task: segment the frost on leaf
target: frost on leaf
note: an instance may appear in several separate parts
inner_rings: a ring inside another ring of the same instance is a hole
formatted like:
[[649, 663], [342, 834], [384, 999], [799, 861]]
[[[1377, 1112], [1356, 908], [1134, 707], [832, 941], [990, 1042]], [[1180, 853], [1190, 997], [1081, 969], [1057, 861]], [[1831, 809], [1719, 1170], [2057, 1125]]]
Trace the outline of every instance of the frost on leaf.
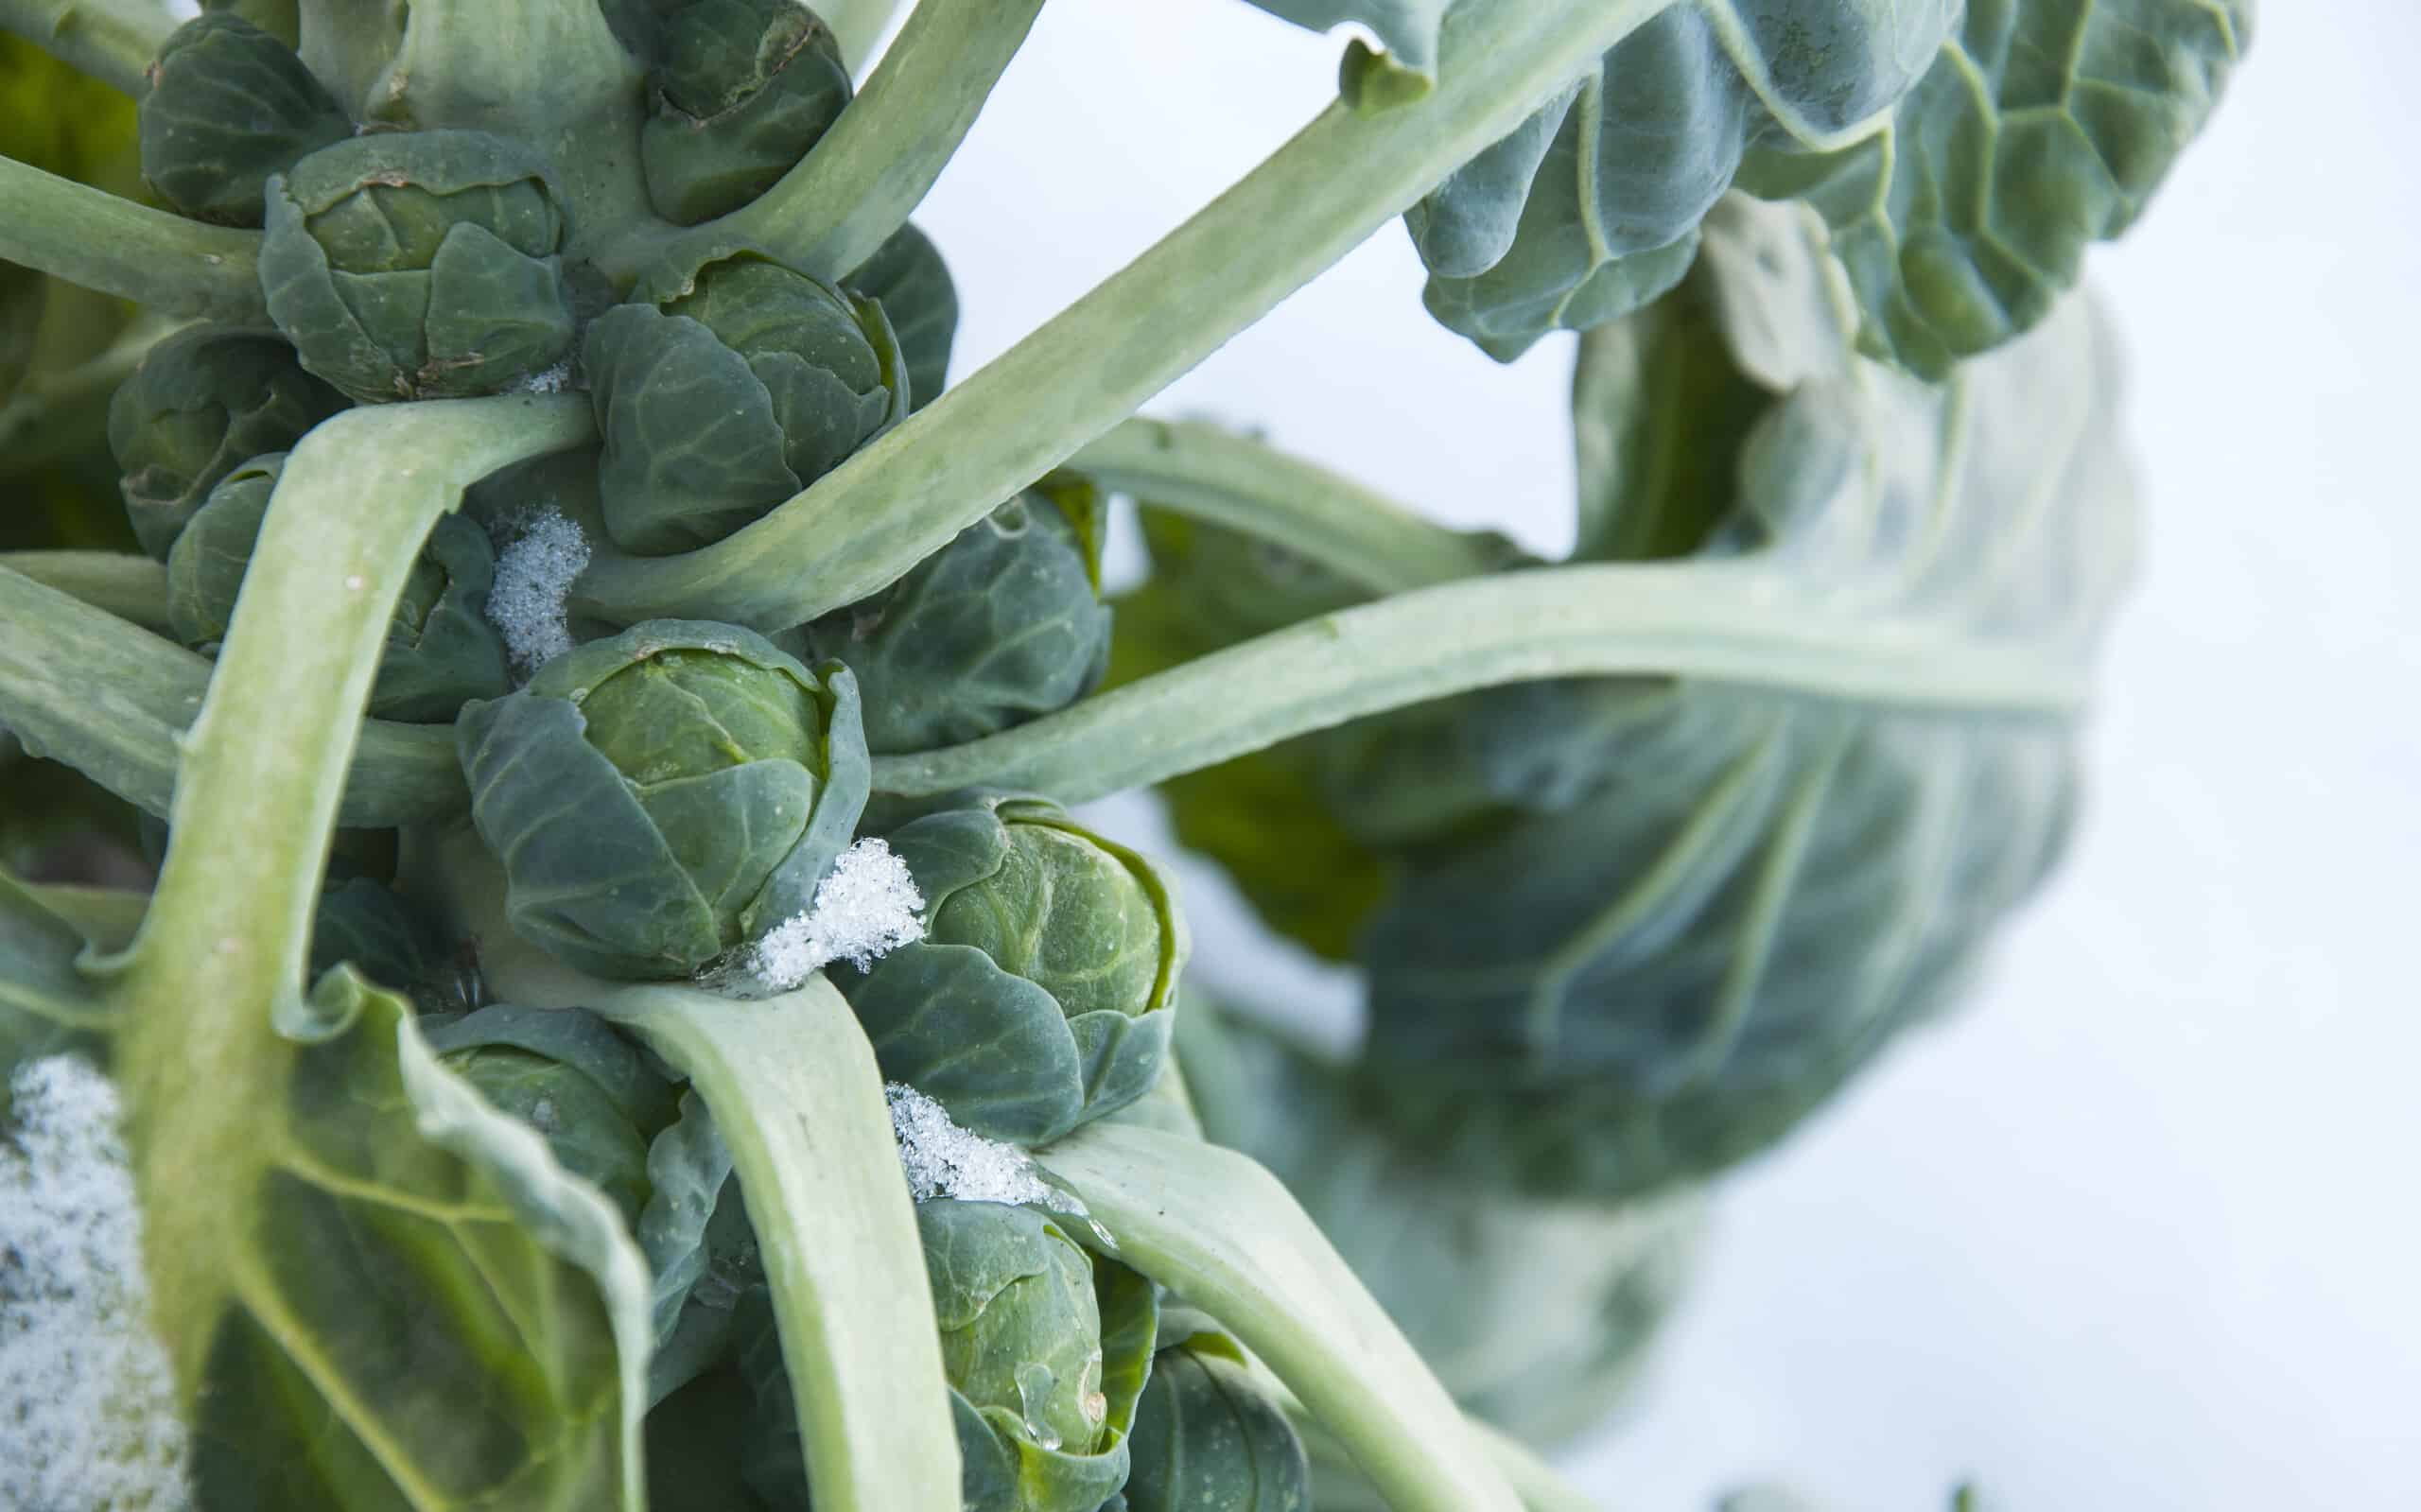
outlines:
[[776, 991], [793, 989], [821, 968], [844, 959], [862, 971], [869, 968], [875, 958], [923, 937], [923, 927], [916, 914], [925, 902], [904, 862], [879, 838], [861, 839], [837, 858], [831, 871], [819, 884], [810, 908], [781, 922], [743, 952], [739, 970], [750, 982]]
[[1025, 1156], [1012, 1146], [983, 1138], [957, 1124], [938, 1103], [904, 1084], [891, 1083], [885, 1088], [901, 1163], [915, 1201], [948, 1198], [965, 1201], [1067, 1206], [1072, 1200], [1043, 1183]]
[[574, 646], [566, 617], [566, 602], [573, 582], [589, 564], [592, 548], [579, 525], [551, 508], [520, 520], [515, 535], [499, 549], [485, 615], [499, 633], [516, 668], [526, 675]]
[[511, 386], [513, 391], [540, 395], [559, 393], [570, 388], [573, 370], [572, 358], [567, 356], [550, 366], [531, 373]]
[[22, 1065], [10, 1079], [13, 1130], [0, 1135], [0, 1507], [90, 1508], [120, 1512], [179, 1512], [192, 1504], [185, 1470], [186, 1433], [175, 1411], [173, 1385], [165, 1351], [150, 1330], [140, 1251], [139, 1216], [126, 1152], [117, 1131], [119, 1104], [108, 1078], [79, 1058], [61, 1055]]

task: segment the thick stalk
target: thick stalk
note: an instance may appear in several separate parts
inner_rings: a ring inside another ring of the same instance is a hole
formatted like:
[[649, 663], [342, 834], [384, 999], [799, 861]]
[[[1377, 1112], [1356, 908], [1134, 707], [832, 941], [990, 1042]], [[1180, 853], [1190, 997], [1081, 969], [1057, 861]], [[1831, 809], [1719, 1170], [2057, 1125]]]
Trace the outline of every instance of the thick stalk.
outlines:
[[179, 22], [156, 0], [0, 0], [0, 28], [26, 38], [66, 63], [136, 99], [148, 91], [147, 71], [166, 36]]
[[[587, 432], [585, 401], [569, 396], [407, 404], [352, 409], [324, 423], [294, 447], [276, 488], [215, 674], [184, 747], [163, 870], [138, 938], [117, 965], [106, 999], [127, 1018], [119, 1066], [130, 1111], [129, 1143], [149, 1229], [181, 1239], [146, 1256], [155, 1305], [164, 1319], [210, 1319], [230, 1284], [223, 1261], [242, 1241], [218, 1218], [220, 1190], [245, 1190], [270, 1154], [256, 1120], [276, 1116], [294, 1048], [274, 1025], [305, 1022], [301, 998], [320, 878], [391, 614], [427, 532], [472, 481], [517, 460], [580, 442]], [[209, 1330], [197, 1329], [167, 1340], [180, 1388], [189, 1396], [200, 1382]]]
[[1520, 1503], [1447, 1393], [1276, 1177], [1242, 1154], [1155, 1130], [1103, 1121], [1036, 1154], [1042, 1164], [1074, 1190], [1115, 1241], [1120, 1258], [1212, 1313], [1271, 1368], [1346, 1448], [1397, 1512], [1519, 1512]]
[[865, 84], [809, 154], [758, 200], [722, 217], [671, 235], [640, 234], [601, 254], [601, 266], [625, 279], [658, 262], [686, 268], [739, 246], [755, 246], [826, 279], [838, 279], [865, 261], [914, 212], [960, 145], [1035, 20], [1044, 0], [921, 0]]
[[635, 559], [601, 549], [580, 586], [583, 609], [620, 623], [656, 616], [713, 616], [776, 632], [872, 594], [1107, 428], [1338, 259], [1462, 164], [1512, 130], [1526, 114], [1672, 0], [1466, 0], [1449, 14], [1436, 91], [1420, 102], [1366, 117], [1338, 102], [1210, 206], [999, 358], [771, 514], [718, 544], [674, 558]]
[[105, 293], [137, 301], [157, 312], [255, 325], [267, 322], [266, 307], [257, 281], [258, 232], [205, 225], [150, 208], [0, 156], [0, 260], [16, 262]]
[[900, 1170], [882, 1080], [870, 1045], [845, 999], [819, 975], [793, 992], [760, 1000], [731, 1000], [690, 984], [612, 984], [571, 971], [514, 936], [503, 916], [500, 877], [478, 839], [463, 826], [411, 860], [476, 937], [483, 974], [499, 997], [531, 1007], [585, 1007], [636, 1033], [703, 1095], [730, 1147], [773, 1294], [785, 1365], [792, 1382], [813, 1505], [842, 1512], [956, 1512], [960, 1495], [958, 1451], [913, 1202]]
[[1505, 552], [1483, 538], [1443, 528], [1352, 480], [1213, 425], [1137, 418], [1126, 420], [1071, 457], [1065, 465], [1115, 493], [1270, 542], [1383, 596], [1481, 574], [1503, 565]]
[[[157, 816], [167, 817], [181, 760], [180, 740], [201, 704], [212, 663], [112, 612], [129, 606], [80, 601], [79, 586], [103, 599], [131, 593], [139, 568], [108, 568], [95, 583], [90, 568], [54, 559], [81, 553], [27, 553], [0, 559], [0, 719], [40, 753], [76, 768], [116, 795]], [[462, 812], [469, 803], [448, 728], [373, 721], [357, 721], [360, 735], [338, 819], [343, 827], [385, 828]]]
[[877, 791], [914, 796], [986, 785], [1030, 788], [1073, 803], [1158, 781], [1354, 718], [1496, 684], [1576, 676], [1630, 674], [1688, 677], [1903, 707], [2059, 715], [2081, 705], [2087, 688], [2071, 663], [2023, 645], [1959, 640], [1957, 628], [1892, 613], [1891, 605], [1830, 607], [1777, 589], [1771, 570], [1750, 559], [1735, 564], [1597, 565], [1546, 568], [1442, 585], [1326, 615], [1142, 679], [1001, 734], [943, 750], [877, 759]]

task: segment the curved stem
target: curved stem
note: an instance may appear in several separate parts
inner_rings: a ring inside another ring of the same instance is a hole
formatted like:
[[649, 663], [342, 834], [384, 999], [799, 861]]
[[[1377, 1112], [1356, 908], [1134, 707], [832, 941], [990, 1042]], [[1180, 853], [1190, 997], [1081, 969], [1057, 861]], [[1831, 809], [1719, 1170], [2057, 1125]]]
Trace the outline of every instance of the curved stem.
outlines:
[[609, 273], [631, 277], [644, 261], [693, 265], [740, 245], [756, 246], [825, 279], [839, 279], [862, 263], [900, 226], [922, 200], [958, 148], [1030, 29], [1044, 0], [921, 0], [869, 78], [826, 135], [772, 188], [740, 210], [670, 237], [638, 239], [606, 250], [600, 259]]
[[[68, 564], [27, 560], [86, 553], [29, 553], [0, 559], [0, 720], [38, 753], [75, 768], [112, 792], [155, 816], [167, 817], [180, 765], [180, 739], [200, 707], [212, 663], [75, 595], [66, 580], [89, 569]], [[362, 720], [338, 822], [344, 827], [385, 828], [462, 812], [469, 802], [448, 726], [425, 726]], [[129, 589], [135, 572], [129, 568], [108, 592]]]
[[131, 553], [88, 550], [32, 550], [0, 553], [0, 565], [159, 635], [169, 634], [166, 611], [167, 588], [165, 566], [148, 557]]
[[0, 156], [0, 259], [16, 262], [96, 290], [139, 302], [155, 311], [241, 323], [264, 323], [268, 317], [256, 272], [261, 233], [205, 225], [150, 208]]
[[1768, 568], [1747, 561], [1715, 564], [1577, 565], [1533, 570], [1432, 587], [1326, 615], [1140, 680], [1012, 730], [946, 750], [878, 758], [876, 790], [913, 796], [992, 784], [1038, 791], [1072, 803], [1151, 783], [1361, 716], [1496, 684], [1590, 675], [1682, 676], [1899, 706], [2058, 714], [2082, 704], [2086, 689], [2076, 669], [2037, 650], [1959, 641], [1955, 629], [1891, 614], [1889, 607], [1838, 613], [1782, 590]]
[[1328, 267], [1522, 119], [1671, 0], [1466, 0], [1448, 14], [1437, 89], [1422, 101], [1367, 117], [1335, 103], [1242, 181], [1122, 270], [929, 407], [768, 515], [722, 542], [675, 558], [636, 559], [601, 549], [580, 586], [583, 610], [621, 623], [657, 616], [711, 616], [775, 632], [875, 592], [1111, 426]]
[[1266, 1364], [1344, 1445], [1397, 1512], [1518, 1512], [1521, 1504], [1441, 1385], [1276, 1177], [1246, 1156], [1191, 1138], [1102, 1121], [1036, 1154], [1038, 1161], [1075, 1190], [1115, 1241], [1119, 1257], [1208, 1310]]
[[516, 937], [503, 917], [500, 873], [474, 833], [458, 826], [415, 860], [478, 942], [482, 973], [500, 996], [530, 1007], [584, 1007], [639, 1034], [699, 1090], [728, 1143], [774, 1295], [785, 1365], [793, 1382], [813, 1506], [847, 1512], [952, 1512], [961, 1504], [958, 1451], [919, 1236], [874, 1051], [847, 1004], [820, 974], [799, 989], [767, 999], [733, 1000], [693, 985], [607, 983], [570, 970]]
[[145, 318], [137, 321], [104, 351], [64, 371], [36, 373], [0, 406], [0, 476], [25, 473], [99, 439], [104, 427], [108, 396], [137, 369], [148, 352], [176, 327], [173, 322]]
[[[293, 448], [273, 495], [221, 654], [190, 733], [175, 790], [168, 850], [139, 934], [114, 967], [107, 999], [124, 1014], [131, 1145], [148, 1227], [171, 1235], [213, 1234], [221, 1188], [173, 1179], [177, 1172], [214, 1171], [236, 1190], [268, 1160], [257, 1120], [278, 1106], [295, 1046], [273, 1026], [305, 1020], [301, 999], [320, 878], [391, 615], [429, 529], [473, 481], [513, 461], [584, 439], [588, 408], [583, 399], [486, 399], [356, 408], [323, 423]], [[216, 1245], [155, 1246], [146, 1257], [155, 1303], [168, 1318], [212, 1317], [229, 1283]], [[189, 1399], [200, 1380], [208, 1330], [169, 1340], [180, 1387]]]
[[[1575, 1486], [1529, 1447], [1482, 1420], [1466, 1416], [1467, 1426], [1519, 1497], [1526, 1512], [1601, 1512], [1597, 1503]], [[1315, 1483], [1325, 1483], [1331, 1475], [1348, 1475], [1367, 1486], [1348, 1451], [1289, 1391], [1256, 1364], [1255, 1375], [1276, 1395], [1301, 1439], [1315, 1469]]]
[[1115, 493], [1271, 542], [1382, 595], [1483, 574], [1503, 565], [1503, 552], [1486, 539], [1441, 527], [1355, 481], [1214, 426], [1136, 417], [1126, 420], [1071, 457], [1064, 465]]
[[155, 0], [0, 0], [0, 29], [25, 37], [66, 63], [132, 97], [140, 98], [148, 89], [147, 72], [165, 37], [180, 22]]

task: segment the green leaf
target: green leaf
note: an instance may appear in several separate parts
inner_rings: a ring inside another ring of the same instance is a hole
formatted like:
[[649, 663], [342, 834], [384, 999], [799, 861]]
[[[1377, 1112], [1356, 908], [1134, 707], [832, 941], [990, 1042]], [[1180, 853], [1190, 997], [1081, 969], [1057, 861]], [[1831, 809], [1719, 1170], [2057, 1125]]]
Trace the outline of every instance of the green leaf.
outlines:
[[1454, 0], [1250, 0], [1265, 11], [1300, 26], [1324, 32], [1348, 24], [1366, 29], [1377, 42], [1381, 52], [1375, 54], [1356, 41], [1341, 78], [1341, 93], [1358, 110], [1380, 110], [1422, 99], [1434, 85], [1440, 26]]
[[707, 0], [673, 10], [663, 24], [660, 64], [651, 77], [650, 116], [641, 129], [638, 148], [650, 199], [658, 214], [678, 225], [694, 225], [738, 209], [771, 188], [825, 135], [851, 100], [851, 81], [833, 33], [813, 12], [791, 0]]
[[1921, 81], [1901, 99], [1882, 130], [1838, 152], [1807, 152], [1777, 140], [1744, 162], [1741, 186], [1765, 198], [1803, 198], [1824, 214], [1866, 316], [1859, 337], [1863, 350], [1928, 376], [1942, 376], [1958, 359], [1990, 350], [2042, 322], [2079, 277], [2085, 248], [2125, 233], [2205, 122], [2251, 38], [2254, 0], [1970, 0], [1964, 18]]
[[1189, 993], [1183, 1047], [1190, 1089], [1212, 1137], [1259, 1159], [1282, 1180], [1465, 1411], [1541, 1447], [1562, 1443], [1601, 1424], [1631, 1391], [1648, 1346], [1682, 1291], [1698, 1250], [1703, 1207], [1692, 1191], [1647, 1203], [1530, 1195], [1473, 1162], [1448, 1164], [1405, 1152], [1373, 1105], [1392, 1095], [1388, 1078], [1317, 1062]]
[[211, 1347], [195, 1433], [194, 1469], [203, 1505], [277, 1509], [363, 1509], [434, 1504], [643, 1506], [640, 1428], [649, 1342], [646, 1267], [609, 1201], [561, 1169], [537, 1132], [492, 1108], [425, 1048], [401, 1000], [358, 987], [346, 1020], [323, 1041], [298, 1049], [278, 1117], [261, 1119], [258, 1172], [215, 1174], [231, 1302]]
[[2206, 117], [2249, 33], [2248, 0], [1678, 0], [1606, 54], [1599, 69], [1440, 184], [1406, 216], [1431, 277], [1423, 298], [1433, 315], [1505, 361], [1554, 329], [1591, 329], [1637, 309], [1676, 285], [1695, 260], [1702, 217], [1727, 187], [1816, 203], [1835, 224], [1867, 318], [1866, 350], [1930, 376], [2029, 329], [2076, 281], [2084, 246], [2123, 232]]
[[807, 631], [816, 658], [839, 658], [857, 674], [863, 694], [868, 749], [878, 754], [926, 749], [974, 739], [1068, 705], [1098, 685], [1108, 656], [1112, 615], [1096, 594], [1097, 557], [1064, 512], [1043, 494], [1030, 491], [976, 523], [882, 594], [816, 621]]
[[[1736, 682], [1676, 676], [1550, 684], [1525, 731], [1570, 726], [1576, 741], [1539, 740], [1496, 780], [1507, 801], [1489, 824], [1407, 855], [1402, 879], [1361, 944], [1370, 974], [1370, 1058], [1392, 1081], [1390, 1118], [1416, 1147], [1446, 1159], [1487, 1149], [1501, 1174], [1536, 1190], [1636, 1191], [1714, 1169], [1769, 1140], [1909, 1025], [1943, 1008], [1998, 922], [2028, 896], [2061, 849], [2075, 802], [2074, 716], [1982, 700], [1966, 712], [1916, 712], [1888, 699], [1813, 698]], [[2103, 622], [2131, 574], [2135, 513], [2116, 433], [2112, 356], [2088, 305], [2072, 300], [2031, 335], [1931, 389], [1849, 353], [1855, 317], [1805, 211], [1733, 200], [1709, 224], [1720, 322], [1738, 370], [1774, 393], [1737, 452], [1733, 508], [1675, 581], [1795, 606], [1810, 629], [1836, 615], [1923, 640], [1939, 669], [2011, 652], [2082, 683]], [[1689, 391], [1584, 381], [1583, 399], [1624, 393], [1649, 407], [1688, 404]], [[1636, 343], [1619, 330], [1591, 336], [1582, 360], [1633, 361]], [[1610, 515], [1663, 507], [1653, 486], [1613, 501]], [[1673, 422], [1620, 416], [1594, 422], [1635, 432]]]
[[959, 301], [948, 267], [931, 239], [912, 224], [902, 224], [864, 262], [839, 280], [844, 287], [880, 304], [895, 331], [908, 379], [911, 413], [932, 401], [944, 391], [959, 314]]
[[1126, 1512], [1306, 1512], [1311, 1505], [1310, 1469], [1303, 1447], [1280, 1402], [1261, 1387], [1238, 1345], [1203, 1315], [1187, 1310], [1163, 1310], [1156, 1354], [1132, 1438], [1132, 1467], [1124, 1490]]
[[266, 180], [287, 171], [305, 155], [351, 136], [354, 125], [290, 47], [237, 15], [209, 14], [189, 21], [169, 35], [150, 71], [151, 88], [141, 99], [138, 113], [143, 176], [162, 197], [186, 215], [221, 224], [258, 227], [263, 220]]
[[71, 1050], [105, 1057], [111, 1017], [83, 969], [100, 952], [124, 947], [140, 919], [143, 895], [33, 885], [0, 868], [0, 1099], [4, 1099], [8, 1077], [22, 1064]]

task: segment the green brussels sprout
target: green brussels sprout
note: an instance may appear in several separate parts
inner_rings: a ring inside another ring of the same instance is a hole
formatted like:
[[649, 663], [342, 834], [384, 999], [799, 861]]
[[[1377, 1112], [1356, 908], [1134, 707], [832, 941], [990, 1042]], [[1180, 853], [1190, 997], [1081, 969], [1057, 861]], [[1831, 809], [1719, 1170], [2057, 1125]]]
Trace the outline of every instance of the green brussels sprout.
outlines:
[[123, 474], [122, 491], [130, 521], [145, 551], [165, 562], [178, 535], [221, 480], [251, 458], [289, 448], [315, 425], [346, 406], [341, 395], [303, 369], [292, 347], [275, 331], [193, 327], [161, 340], [112, 398], [108, 428], [110, 449]]
[[543, 1136], [559, 1163], [606, 1194], [635, 1227], [650, 1194], [649, 1141], [677, 1117], [677, 1093], [638, 1050], [601, 1019], [580, 1009], [533, 1009], [496, 1003], [464, 1015], [425, 1015], [419, 1021], [422, 1035], [443, 1064], [471, 1084], [496, 1107], [519, 1119]]
[[817, 655], [841, 658], [857, 673], [863, 697], [868, 745], [877, 754], [914, 751], [971, 740], [1066, 706], [1097, 686], [1107, 664], [1111, 613], [1098, 597], [1098, 538], [1090, 489], [1029, 492], [979, 520], [881, 593], [813, 623], [807, 634]]
[[872, 781], [854, 677], [837, 662], [810, 669], [749, 631], [709, 622], [654, 620], [556, 657], [513, 695], [466, 706], [455, 727], [479, 833], [506, 865], [508, 916], [520, 934], [579, 968], [617, 979], [679, 979], [810, 904], [815, 887], [850, 840]]
[[1150, 1376], [1137, 1411], [1131, 1440], [1131, 1468], [1123, 1492], [1126, 1512], [1307, 1512], [1312, 1503], [1310, 1467], [1303, 1444], [1283, 1411], [1255, 1379], [1237, 1342], [1205, 1315], [1187, 1308], [1163, 1308]]
[[151, 86], [138, 107], [138, 134], [143, 176], [165, 200], [189, 217], [229, 225], [259, 226], [265, 214], [265, 182], [308, 154], [352, 136], [353, 122], [288, 46], [238, 15], [219, 13], [200, 16], [171, 31], [149, 73]]
[[357, 136], [322, 148], [270, 181], [260, 277], [271, 317], [300, 350], [303, 365], [361, 402], [476, 395], [492, 391], [559, 361], [571, 348], [574, 327], [571, 293], [560, 254], [568, 235], [568, 213], [550, 169], [526, 148], [485, 132], [447, 130]]
[[649, 118], [640, 132], [640, 158], [650, 198], [659, 216], [689, 226], [730, 212], [762, 195], [816, 144], [852, 98], [850, 77], [831, 29], [797, 0], [688, 0], [669, 14], [659, 34], [660, 60], [651, 78]]
[[841, 280], [842, 287], [878, 302], [893, 325], [907, 376], [912, 414], [944, 391], [959, 313], [959, 304], [953, 281], [937, 247], [913, 224], [902, 224], [865, 261]]
[[[1027, 1208], [941, 1199], [918, 1206], [917, 1215], [962, 1454], [962, 1505], [968, 1512], [1096, 1512], [1127, 1481], [1130, 1434], [1151, 1364], [1158, 1310], [1151, 1282], [1116, 1262], [1089, 1256], [1056, 1221]], [[754, 1304], [739, 1364], [757, 1390], [757, 1412], [743, 1472], [760, 1499], [784, 1512], [805, 1512], [809, 1505], [792, 1396], [769, 1312], [760, 1301]]]
[[[458, 514], [441, 517], [410, 570], [389, 626], [386, 646], [367, 707], [373, 717], [412, 722], [447, 723], [469, 699], [501, 697], [511, 686], [504, 645], [482, 613], [494, 572], [494, 550], [484, 531]], [[212, 654], [224, 638], [285, 456], [277, 453], [252, 460], [223, 479], [172, 547], [167, 563], [169, 623], [181, 641]]]
[[445, 947], [427, 919], [390, 888], [370, 877], [355, 876], [323, 887], [315, 914], [308, 967], [313, 980], [342, 963], [380, 985], [409, 998], [424, 1010], [445, 1011], [462, 1009], [466, 995], [453, 980]]
[[880, 304], [754, 254], [710, 263], [661, 304], [630, 304], [607, 311], [588, 326], [582, 356], [603, 441], [600, 484], [605, 530], [622, 550], [639, 554], [668, 554], [705, 546], [732, 533], [799, 492], [906, 415], [909, 394], [903, 357]]
[[884, 955], [866, 974], [836, 966], [833, 977], [865, 1028], [887, 1078], [915, 1086], [969, 1129], [1020, 1145], [1038, 1145], [1144, 1096], [1158, 1076], [1171, 1034], [1171, 1006], [1189, 941], [1170, 881], [1144, 858], [1079, 826], [1058, 808], [1041, 800], [997, 797], [915, 818], [886, 836], [925, 897], [925, 937]]

